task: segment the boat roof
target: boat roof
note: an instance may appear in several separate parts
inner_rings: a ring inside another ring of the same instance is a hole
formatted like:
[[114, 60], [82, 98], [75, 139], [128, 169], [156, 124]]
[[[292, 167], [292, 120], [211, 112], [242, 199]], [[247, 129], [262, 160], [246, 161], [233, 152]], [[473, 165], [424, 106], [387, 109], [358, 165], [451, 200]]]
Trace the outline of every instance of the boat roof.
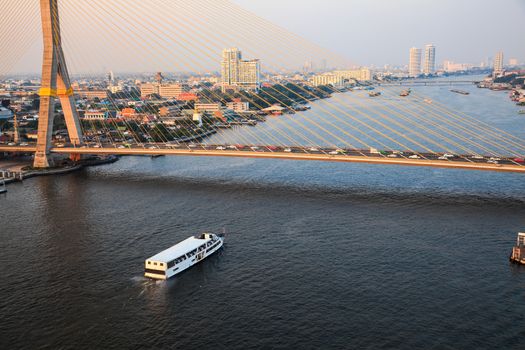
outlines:
[[153, 256], [146, 260], [150, 261], [161, 262], [167, 263], [197, 248], [203, 244], [207, 243], [211, 239], [199, 239], [192, 236], [181, 242]]

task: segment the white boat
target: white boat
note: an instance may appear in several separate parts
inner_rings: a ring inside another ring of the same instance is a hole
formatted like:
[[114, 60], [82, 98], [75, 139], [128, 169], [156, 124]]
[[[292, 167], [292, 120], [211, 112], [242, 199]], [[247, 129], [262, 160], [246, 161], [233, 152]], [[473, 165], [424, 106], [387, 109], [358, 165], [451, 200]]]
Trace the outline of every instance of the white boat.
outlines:
[[145, 276], [153, 279], [164, 280], [168, 279], [198, 263], [217, 251], [224, 245], [224, 237], [211, 233], [203, 233], [197, 236], [193, 236], [161, 252], [145, 261]]
[[7, 191], [6, 184], [5, 186], [5, 182], [3, 179], [0, 183], [0, 194], [6, 193]]

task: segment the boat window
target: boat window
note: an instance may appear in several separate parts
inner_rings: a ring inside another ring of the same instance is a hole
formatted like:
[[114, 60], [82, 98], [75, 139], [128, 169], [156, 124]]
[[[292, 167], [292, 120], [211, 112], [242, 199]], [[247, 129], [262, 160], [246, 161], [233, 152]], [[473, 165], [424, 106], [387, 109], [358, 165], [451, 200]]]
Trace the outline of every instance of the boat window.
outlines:
[[165, 271], [154, 270], [150, 269], [145, 269], [145, 272], [148, 273], [160, 275], [165, 275]]

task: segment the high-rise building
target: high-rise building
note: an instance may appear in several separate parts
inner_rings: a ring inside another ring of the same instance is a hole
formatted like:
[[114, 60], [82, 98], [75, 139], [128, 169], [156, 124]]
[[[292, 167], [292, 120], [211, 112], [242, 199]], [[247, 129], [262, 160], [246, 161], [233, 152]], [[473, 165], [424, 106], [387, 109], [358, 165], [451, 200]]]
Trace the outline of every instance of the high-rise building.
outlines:
[[222, 87], [223, 91], [230, 89], [239, 90], [237, 89], [258, 90], [260, 86], [260, 76], [261, 72], [260, 61], [256, 59], [252, 60], [242, 60], [242, 53], [236, 47], [231, 49], [225, 49], [223, 52], [221, 65]]
[[435, 52], [436, 54], [436, 49], [434, 45], [430, 44], [429, 44], [425, 46], [425, 55], [423, 67], [423, 73], [429, 75], [435, 73], [435, 67], [436, 57]]
[[308, 74], [312, 72], [313, 70], [313, 65], [312, 61], [306, 61], [303, 66], [303, 72], [304, 74]]
[[409, 76], [412, 77], [416, 77], [420, 75], [421, 73], [421, 49], [414, 47], [410, 49], [409, 72]]
[[113, 84], [115, 81], [115, 79], [113, 71], [111, 71], [107, 73], [107, 78], [108, 84], [109, 86], [113, 85]]
[[257, 58], [253, 60], [241, 61], [239, 68], [239, 80], [237, 83], [242, 89], [253, 90], [258, 90], [260, 85], [260, 62]]
[[498, 52], [495, 57], [494, 62], [494, 71], [493, 73], [494, 75], [498, 75], [502, 73], [503, 71], [503, 61], [504, 57], [503, 52]]

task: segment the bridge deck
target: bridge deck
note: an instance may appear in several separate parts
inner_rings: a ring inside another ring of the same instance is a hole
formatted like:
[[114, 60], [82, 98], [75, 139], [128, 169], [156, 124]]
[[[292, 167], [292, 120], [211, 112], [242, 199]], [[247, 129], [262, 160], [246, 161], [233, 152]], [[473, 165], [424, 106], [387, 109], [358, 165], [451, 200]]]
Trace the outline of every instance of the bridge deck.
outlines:
[[[262, 159], [304, 160], [313, 161], [342, 162], [356, 163], [379, 164], [444, 168], [506, 172], [525, 173], [525, 166], [517, 164], [495, 164], [484, 161], [480, 161], [466, 160], [462, 158], [457, 158], [448, 160], [428, 159], [410, 159], [406, 157], [391, 158], [380, 155], [371, 155], [345, 154], [331, 155], [324, 153], [290, 152], [263, 150], [257, 151], [249, 149], [238, 150], [194, 149], [186, 148], [182, 149], [162, 148], [155, 149], [141, 148], [76, 148], [67, 147], [63, 148], [55, 148], [51, 149], [51, 153], [64, 154], [83, 154], [126, 155], [130, 156], [137, 155], [160, 155], [183, 156], [228, 157], [238, 157]], [[35, 147], [31, 146], [26, 147], [16, 146], [0, 146], [0, 152], [35, 152]]]

